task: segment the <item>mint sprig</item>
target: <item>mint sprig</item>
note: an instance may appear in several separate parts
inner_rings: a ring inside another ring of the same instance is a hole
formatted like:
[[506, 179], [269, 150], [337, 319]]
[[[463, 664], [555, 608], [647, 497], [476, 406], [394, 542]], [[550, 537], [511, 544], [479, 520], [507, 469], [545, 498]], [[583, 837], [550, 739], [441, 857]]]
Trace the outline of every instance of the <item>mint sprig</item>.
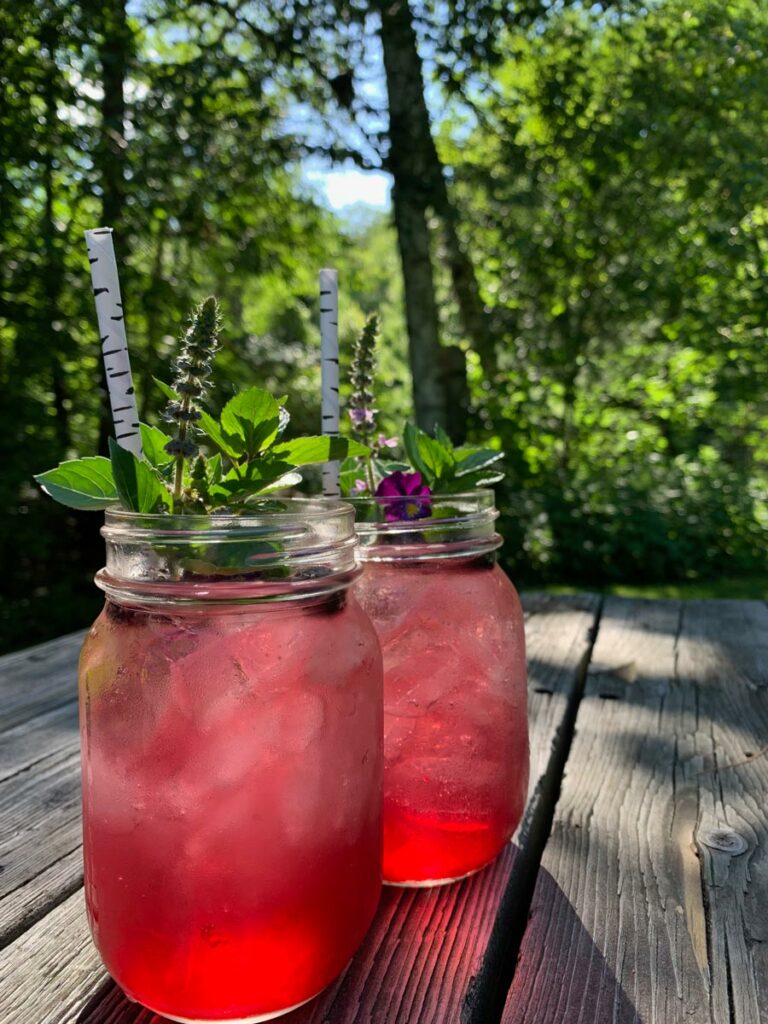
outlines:
[[44, 491], [55, 500], [71, 508], [83, 510], [97, 510], [109, 508], [117, 503], [118, 497], [110, 460], [104, 457], [96, 456], [63, 462], [55, 469], [36, 475], [34, 478]]
[[423, 481], [434, 494], [458, 493], [480, 487], [490, 486], [500, 481], [504, 475], [497, 465], [504, 456], [503, 452], [488, 448], [466, 446], [455, 447], [445, 432], [436, 427], [435, 438], [409, 422], [405, 428], [403, 439], [406, 454], [413, 469], [421, 474]]
[[419, 473], [423, 484], [434, 494], [454, 493], [492, 485], [504, 478], [497, 464], [504, 456], [503, 452], [488, 448], [463, 445], [455, 448], [447, 432], [437, 425], [433, 436], [410, 423], [406, 424], [400, 443], [408, 462], [396, 461], [386, 457], [394, 440], [376, 433], [376, 416], [378, 411], [374, 406], [375, 374], [375, 350], [378, 334], [378, 320], [375, 314], [368, 319], [354, 349], [350, 377], [352, 392], [348, 408], [352, 431], [370, 446], [371, 452], [364, 461], [353, 456], [343, 461], [340, 470], [340, 487], [344, 496], [371, 496], [377, 493], [383, 481], [394, 474]]
[[[110, 458], [90, 457], [68, 461], [34, 478], [46, 492], [57, 501], [77, 509], [103, 509], [114, 507], [145, 514], [158, 513], [207, 514], [222, 510], [242, 511], [249, 501], [300, 482], [299, 467], [330, 461], [369, 457], [370, 449], [359, 441], [336, 437], [316, 436], [282, 439], [290, 419], [283, 396], [276, 398], [263, 389], [253, 386], [228, 400], [218, 420], [202, 408], [220, 321], [216, 300], [210, 299], [197, 308], [184, 335], [172, 385], [155, 381], [168, 401], [165, 417], [175, 425], [175, 437], [147, 424], [140, 424], [144, 456], [140, 458], [110, 439]], [[200, 450], [204, 443], [214, 450], [208, 455]]]

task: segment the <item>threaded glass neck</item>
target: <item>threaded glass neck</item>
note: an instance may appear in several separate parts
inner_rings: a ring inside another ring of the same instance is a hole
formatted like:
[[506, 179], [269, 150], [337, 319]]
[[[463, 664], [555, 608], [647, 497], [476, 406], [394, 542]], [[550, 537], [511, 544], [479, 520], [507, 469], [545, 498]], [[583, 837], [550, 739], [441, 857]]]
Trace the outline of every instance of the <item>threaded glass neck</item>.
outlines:
[[112, 598], [148, 603], [273, 601], [309, 597], [345, 588], [358, 573], [352, 506], [333, 499], [268, 499], [250, 506], [245, 515], [146, 515], [115, 510], [107, 511], [102, 532], [106, 542], [106, 567], [97, 574], [96, 583]]
[[356, 525], [360, 557], [363, 562], [421, 561], [441, 558], [464, 558], [482, 555], [497, 550], [503, 541], [494, 526], [498, 513], [495, 507], [494, 492], [485, 488], [462, 494], [419, 496], [415, 497], [349, 498], [356, 511]]

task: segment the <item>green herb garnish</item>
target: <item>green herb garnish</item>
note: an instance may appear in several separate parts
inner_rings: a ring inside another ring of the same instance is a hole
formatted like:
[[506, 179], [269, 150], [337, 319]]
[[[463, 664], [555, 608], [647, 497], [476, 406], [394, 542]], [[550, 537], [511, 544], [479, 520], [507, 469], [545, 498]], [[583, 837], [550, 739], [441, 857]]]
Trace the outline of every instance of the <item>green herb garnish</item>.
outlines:
[[143, 458], [135, 455], [110, 438], [110, 458], [89, 457], [63, 462], [57, 467], [34, 477], [50, 497], [72, 508], [97, 510], [118, 507], [138, 513], [209, 514], [216, 511], [245, 511], [249, 501], [302, 480], [296, 469], [307, 465], [352, 458], [369, 459], [370, 449], [359, 441], [336, 437], [316, 436], [282, 439], [290, 418], [285, 406], [286, 397], [277, 398], [255, 386], [235, 395], [225, 405], [218, 421], [203, 408], [221, 323], [218, 301], [210, 297], [193, 311], [181, 342], [172, 385], [155, 381], [168, 400], [164, 416], [173, 426], [173, 437], [153, 425], [140, 424]]
[[[402, 438], [389, 438], [377, 431], [374, 391], [375, 377], [375, 349], [378, 332], [378, 319], [374, 313], [368, 320], [354, 348], [350, 377], [352, 392], [348, 409], [352, 432], [364, 442], [369, 450], [365, 457], [357, 457], [353, 452], [341, 466], [340, 485], [344, 496], [387, 496], [392, 492], [407, 496], [413, 488], [424, 487], [428, 494], [455, 493], [492, 485], [504, 478], [498, 464], [505, 454], [493, 449], [468, 445], [454, 446], [448, 434], [437, 425], [432, 436], [411, 423], [406, 424]], [[391, 458], [391, 449], [401, 447], [407, 461], [396, 461]]]

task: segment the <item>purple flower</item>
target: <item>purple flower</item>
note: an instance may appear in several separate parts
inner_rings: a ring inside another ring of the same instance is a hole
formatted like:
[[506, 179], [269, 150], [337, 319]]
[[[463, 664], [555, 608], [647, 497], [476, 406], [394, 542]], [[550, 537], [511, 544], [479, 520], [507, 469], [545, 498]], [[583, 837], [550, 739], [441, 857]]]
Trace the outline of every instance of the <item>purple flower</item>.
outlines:
[[367, 481], [357, 478], [351, 488], [351, 494], [355, 495], [359, 495], [366, 491], [367, 487]]
[[397, 437], [392, 437], [388, 438], [382, 433], [380, 433], [377, 438], [375, 443], [377, 448], [396, 448], [398, 444], [398, 440]]
[[359, 428], [364, 425], [373, 424], [374, 420], [374, 410], [367, 408], [353, 408], [349, 410], [350, 418], [354, 427]]
[[376, 491], [376, 497], [395, 499], [383, 505], [386, 521], [412, 520], [431, 516], [431, 507], [429, 501], [418, 501], [420, 497], [431, 496], [431, 489], [422, 482], [421, 473], [405, 473], [401, 471], [395, 471], [381, 481]]

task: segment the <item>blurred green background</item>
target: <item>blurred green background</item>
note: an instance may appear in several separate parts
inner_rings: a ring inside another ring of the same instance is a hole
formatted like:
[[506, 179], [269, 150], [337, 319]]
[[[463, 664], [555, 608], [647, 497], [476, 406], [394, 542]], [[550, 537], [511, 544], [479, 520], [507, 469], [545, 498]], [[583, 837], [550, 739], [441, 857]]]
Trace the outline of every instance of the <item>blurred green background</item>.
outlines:
[[[339, 267], [343, 363], [368, 311], [382, 316], [379, 400], [383, 430], [395, 434], [414, 408], [425, 429], [439, 420], [458, 438], [480, 439], [506, 451], [507, 478], [498, 491], [506, 565], [520, 586], [615, 588], [639, 593], [766, 595], [768, 296], [768, 6], [749, 0], [653, 0], [596, 4], [500, 0], [210, 0], [44, 0], [22, 5], [3, 0], [0, 10], [0, 516], [0, 649], [9, 650], [87, 624], [100, 600], [90, 581], [102, 558], [98, 516], [73, 514], [40, 495], [30, 477], [70, 456], [103, 450], [109, 429], [83, 229], [104, 224], [114, 227], [140, 408], [151, 422], [162, 402], [150, 378], [163, 375], [188, 306], [211, 292], [220, 296], [227, 322], [216, 374], [219, 405], [237, 387], [255, 382], [288, 393], [297, 429], [315, 432], [319, 423], [318, 267]], [[367, 182], [392, 184], [391, 200], [351, 205]]]

